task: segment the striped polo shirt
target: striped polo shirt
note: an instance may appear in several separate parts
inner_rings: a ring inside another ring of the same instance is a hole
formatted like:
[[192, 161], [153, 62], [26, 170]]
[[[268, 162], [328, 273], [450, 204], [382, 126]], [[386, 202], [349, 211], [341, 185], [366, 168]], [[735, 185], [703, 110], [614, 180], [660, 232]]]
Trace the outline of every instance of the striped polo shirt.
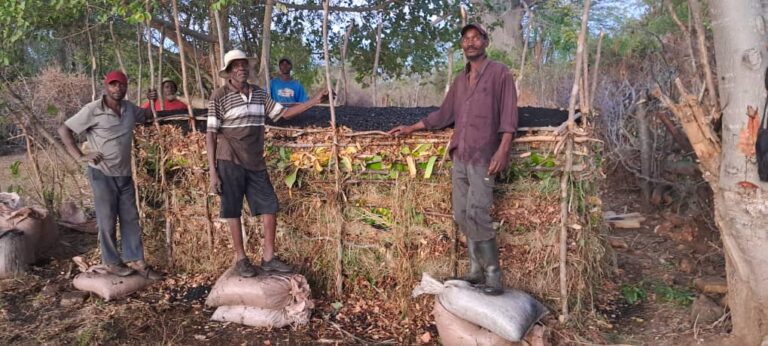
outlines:
[[267, 115], [273, 121], [279, 120], [285, 107], [276, 102], [262, 89], [255, 85], [249, 85], [250, 92], [246, 95], [239, 92], [227, 84], [214, 90], [208, 105], [207, 131], [217, 133], [216, 159], [230, 161], [247, 169], [256, 171], [266, 169], [266, 163], [264, 157], [264, 126]]

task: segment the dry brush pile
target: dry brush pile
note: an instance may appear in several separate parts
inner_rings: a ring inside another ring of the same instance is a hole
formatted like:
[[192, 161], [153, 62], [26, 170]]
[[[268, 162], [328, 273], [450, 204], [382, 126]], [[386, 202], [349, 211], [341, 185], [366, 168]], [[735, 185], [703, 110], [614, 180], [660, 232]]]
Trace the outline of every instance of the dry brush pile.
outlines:
[[[336, 181], [332, 131], [327, 128], [268, 128], [266, 156], [270, 174], [281, 204], [278, 226], [279, 255], [298, 265], [319, 297], [338, 298], [338, 285], [343, 283], [344, 293], [394, 302], [401, 314], [408, 314], [416, 305], [417, 315], [426, 315], [430, 310], [408, 302], [408, 295], [423, 271], [439, 277], [448, 277], [468, 267], [464, 245], [455, 247], [450, 201], [450, 161], [445, 152], [451, 129], [397, 140], [374, 132], [361, 133], [341, 128], [338, 137], [338, 163], [340, 178]], [[150, 256], [157, 262], [169, 261], [167, 250], [172, 249], [172, 272], [220, 272], [232, 262], [228, 230], [218, 218], [219, 197], [209, 195], [205, 137], [204, 133], [186, 133], [173, 125], [162, 125], [158, 131], [155, 127], [139, 128], [136, 133], [136, 164], [141, 208]], [[548, 132], [524, 136], [516, 142], [512, 166], [500, 180], [493, 212], [499, 227], [502, 261], [507, 285], [530, 291], [551, 307], [560, 306], [559, 278], [560, 178], [562, 167], [559, 138]], [[592, 305], [606, 275], [610, 256], [602, 235], [602, 210], [595, 185], [600, 179], [600, 146], [581, 136], [576, 145], [576, 162], [568, 188], [569, 202], [568, 275], [569, 303], [574, 313], [587, 312]], [[258, 218], [245, 217], [246, 251], [257, 258], [260, 247], [260, 223]]]

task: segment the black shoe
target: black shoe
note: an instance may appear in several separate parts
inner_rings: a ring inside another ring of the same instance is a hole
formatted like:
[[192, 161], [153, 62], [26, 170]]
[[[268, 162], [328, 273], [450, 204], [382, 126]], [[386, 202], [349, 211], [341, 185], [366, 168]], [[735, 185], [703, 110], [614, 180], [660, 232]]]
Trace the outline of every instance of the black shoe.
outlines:
[[482, 284], [484, 280], [483, 268], [477, 256], [476, 251], [476, 241], [468, 240], [467, 244], [468, 254], [470, 262], [469, 272], [465, 275], [457, 279], [461, 280], [466, 281], [473, 285]]
[[485, 284], [482, 288], [482, 290], [485, 294], [492, 295], [499, 295], [503, 294], [502, 274], [499, 262], [499, 250], [495, 237], [489, 240], [476, 242], [476, 248], [478, 256], [484, 268], [485, 280]]
[[293, 271], [293, 268], [288, 264], [281, 260], [277, 256], [273, 256], [273, 258], [269, 261], [265, 261], [262, 258], [262, 268], [267, 271], [272, 271], [288, 273]]
[[241, 277], [252, 277], [257, 275], [258, 273], [257, 269], [249, 262], [248, 258], [244, 258], [240, 260], [235, 264], [235, 269]]

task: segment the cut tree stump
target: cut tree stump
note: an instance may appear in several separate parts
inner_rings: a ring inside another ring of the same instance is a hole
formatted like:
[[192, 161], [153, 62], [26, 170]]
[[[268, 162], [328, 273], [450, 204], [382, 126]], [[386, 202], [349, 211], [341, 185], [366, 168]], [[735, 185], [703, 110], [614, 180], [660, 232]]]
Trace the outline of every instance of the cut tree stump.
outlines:
[[34, 255], [29, 253], [25, 238], [23, 232], [14, 229], [0, 233], [0, 278], [5, 278], [14, 277], [23, 273], [27, 270], [30, 256]]

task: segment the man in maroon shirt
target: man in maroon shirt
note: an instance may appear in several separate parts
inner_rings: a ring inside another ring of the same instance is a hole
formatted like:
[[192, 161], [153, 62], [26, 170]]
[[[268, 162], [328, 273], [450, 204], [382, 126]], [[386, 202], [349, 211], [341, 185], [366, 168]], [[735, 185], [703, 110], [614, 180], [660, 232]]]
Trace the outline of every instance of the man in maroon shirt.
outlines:
[[395, 127], [388, 133], [392, 135], [407, 135], [415, 131], [439, 129], [454, 124], [454, 132], [448, 149], [452, 159], [452, 198], [454, 218], [462, 232], [467, 236], [470, 261], [470, 271], [463, 279], [472, 283], [482, 285], [484, 293], [495, 295], [503, 293], [502, 276], [499, 261], [499, 252], [490, 212], [493, 200], [493, 190], [496, 174], [507, 168], [509, 161], [509, 151], [518, 123], [517, 103], [514, 79], [508, 67], [503, 64], [488, 59], [485, 51], [489, 44], [487, 32], [479, 24], [469, 24], [461, 29], [461, 46], [468, 62], [465, 68], [454, 81], [440, 108], [415, 124]]

